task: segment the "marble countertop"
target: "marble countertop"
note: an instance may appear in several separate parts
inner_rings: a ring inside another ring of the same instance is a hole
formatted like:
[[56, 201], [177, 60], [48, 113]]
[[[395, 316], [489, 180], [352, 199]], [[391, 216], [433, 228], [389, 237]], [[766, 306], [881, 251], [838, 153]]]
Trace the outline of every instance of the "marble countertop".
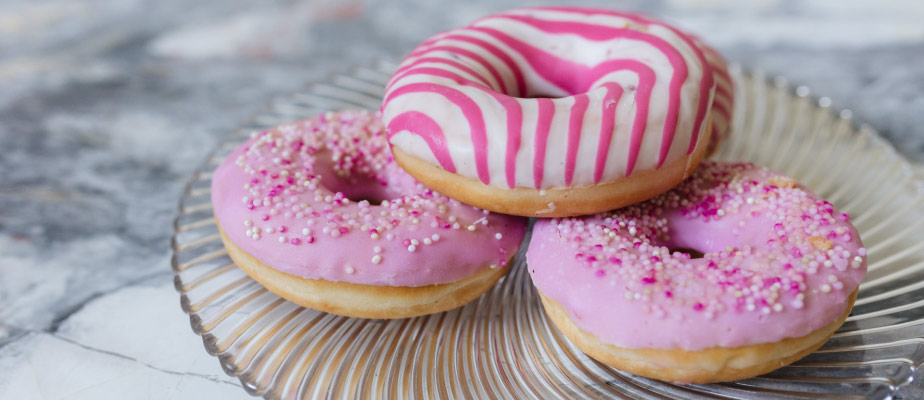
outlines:
[[[105, 398], [249, 398], [236, 379], [223, 374], [216, 359], [207, 355], [179, 307], [169, 264], [171, 223], [184, 182], [221, 137], [265, 108], [274, 94], [289, 92], [346, 67], [404, 53], [422, 39], [443, 28], [457, 26], [487, 13], [526, 4], [596, 3], [600, 2], [467, 1], [207, 0], [191, 2], [180, 0], [7, 0], [0, 4], [0, 398], [100, 399]], [[608, 6], [640, 10], [661, 16], [703, 36], [736, 62], [789, 78], [833, 99], [834, 106], [851, 108], [857, 117], [873, 125], [912, 161], [924, 160], [924, 1], [908, 0], [869, 2], [773, 0], [742, 2], [730, 0], [607, 1]]]

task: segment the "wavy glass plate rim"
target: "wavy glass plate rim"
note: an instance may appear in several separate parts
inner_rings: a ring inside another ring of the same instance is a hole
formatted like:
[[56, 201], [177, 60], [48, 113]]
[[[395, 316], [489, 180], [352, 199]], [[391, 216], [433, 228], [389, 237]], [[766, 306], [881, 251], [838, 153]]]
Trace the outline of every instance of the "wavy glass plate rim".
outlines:
[[[871, 259], [871, 273], [861, 287], [861, 297], [845, 327], [818, 352], [793, 365], [762, 377], [727, 384], [676, 386], [615, 371], [586, 358], [549, 324], [520, 261], [494, 289], [464, 308], [432, 316], [398, 321], [354, 320], [300, 308], [271, 294], [231, 264], [218, 239], [208, 197], [211, 171], [221, 158], [244, 139], [245, 133], [331, 109], [376, 107], [384, 82], [396, 66], [386, 60], [275, 99], [268, 112], [255, 117], [252, 125], [226, 136], [189, 180], [180, 201], [171, 243], [175, 285], [193, 329], [229, 375], [238, 377], [247, 392], [269, 398], [296, 398], [340, 395], [344, 397], [428, 397], [518, 397], [536, 395], [567, 397], [694, 398], [884, 398], [921, 393], [918, 367], [924, 360], [924, 329], [917, 329], [923, 324], [924, 284], [889, 286], [924, 267], [922, 262], [878, 276], [874, 267], [885, 269], [904, 260], [916, 247], [898, 248], [882, 262]], [[738, 132], [771, 132], [758, 138], [734, 138], [720, 146], [719, 157], [754, 153], [756, 142], [788, 150], [802, 140], [809, 143], [796, 150], [793, 165], [808, 163], [806, 154], [821, 134], [838, 139], [823, 155], [829, 158], [837, 146], [847, 146], [855, 153], [867, 143], [866, 157], [891, 163], [881, 169], [857, 172], [856, 179], [900, 176], [889, 194], [910, 196], [902, 212], [913, 213], [924, 195], [924, 181], [920, 171], [869, 125], [858, 121], [850, 110], [831, 107], [831, 98], [813, 96], [807, 86], [793, 86], [783, 77], [768, 77], [761, 71], [745, 72], [738, 66], [731, 68], [737, 82], [734, 124]], [[890, 318], [908, 312], [916, 319], [864, 328], [868, 320]], [[873, 305], [898, 299], [908, 294], [912, 303], [857, 313]], [[863, 341], [873, 335], [890, 335], [897, 330], [915, 331], [885, 343]], [[888, 250], [905, 242], [891, 236], [875, 244]], [[830, 180], [822, 190], [845, 197], [848, 185], [831, 187]], [[843, 201], [857, 208], [870, 198], [862, 193]], [[889, 226], [879, 220], [869, 232], [878, 234]], [[870, 207], [882, 213], [890, 198]], [[763, 106], [740, 112], [745, 101]], [[854, 164], [842, 157], [842, 175]], [[919, 233], [911, 224], [900, 232], [907, 235]], [[816, 169], [800, 179], [820, 179]], [[510, 310], [495, 306], [494, 300], [513, 305]], [[904, 346], [912, 347], [910, 355], [893, 349]], [[391, 360], [379, 353], [383, 351], [395, 352]], [[788, 141], [783, 144], [767, 143], [776, 138]], [[799, 129], [810, 129], [809, 134], [792, 133]]]

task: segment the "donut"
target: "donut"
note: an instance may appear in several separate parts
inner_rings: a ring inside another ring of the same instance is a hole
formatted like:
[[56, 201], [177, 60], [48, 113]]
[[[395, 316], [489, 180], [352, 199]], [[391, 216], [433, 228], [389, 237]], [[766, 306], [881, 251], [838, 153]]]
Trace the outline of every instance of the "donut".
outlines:
[[461, 306], [488, 290], [505, 272], [526, 231], [526, 219], [490, 213], [439, 194], [418, 183], [395, 163], [388, 148], [380, 114], [366, 111], [344, 111], [320, 116], [257, 133], [229, 154], [213, 173], [211, 195], [214, 213], [225, 248], [238, 267], [275, 294], [302, 306], [345, 316], [365, 318], [403, 318], [439, 312]]
[[835, 210], [832, 204], [818, 197], [791, 178], [752, 164], [705, 161], [692, 176], [674, 189], [651, 200], [614, 211], [578, 218], [540, 219], [535, 224], [527, 253], [528, 269], [549, 318], [581, 351], [606, 365], [641, 376], [678, 383], [704, 383], [730, 381], [756, 376], [792, 363], [817, 349], [841, 326], [849, 313], [867, 268], [866, 251], [848, 215]]
[[631, 14], [580, 8], [524, 8], [505, 12], [480, 19], [468, 26], [439, 34], [420, 44], [399, 66], [388, 83], [382, 107], [383, 118], [396, 161], [421, 182], [439, 192], [469, 204], [496, 212], [533, 217], [559, 217], [596, 213], [643, 201], [675, 187], [695, 169], [706, 151], [712, 130], [713, 102], [716, 80], [713, 66], [722, 62], [697, 39], [663, 22]]

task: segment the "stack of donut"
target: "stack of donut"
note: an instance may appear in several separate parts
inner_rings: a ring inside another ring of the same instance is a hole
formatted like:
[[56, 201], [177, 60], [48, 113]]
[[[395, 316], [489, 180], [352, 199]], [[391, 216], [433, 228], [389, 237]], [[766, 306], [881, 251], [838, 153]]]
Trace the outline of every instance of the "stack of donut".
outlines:
[[682, 383], [720, 382], [754, 377], [793, 362], [822, 346], [849, 314], [866, 269], [866, 251], [848, 217], [791, 178], [752, 164], [703, 161], [730, 134], [734, 88], [721, 55], [698, 39], [658, 20], [626, 13], [578, 8], [527, 8], [492, 15], [426, 40], [402, 62], [387, 85], [381, 112], [342, 111], [256, 133], [228, 157], [213, 174], [212, 201], [224, 244], [238, 266], [273, 292], [300, 305], [355, 318], [402, 318], [443, 311], [466, 304], [488, 290], [507, 271], [528, 228], [528, 216], [536, 219], [526, 255], [528, 268], [550, 320], [585, 353], [604, 364], [646, 377]]

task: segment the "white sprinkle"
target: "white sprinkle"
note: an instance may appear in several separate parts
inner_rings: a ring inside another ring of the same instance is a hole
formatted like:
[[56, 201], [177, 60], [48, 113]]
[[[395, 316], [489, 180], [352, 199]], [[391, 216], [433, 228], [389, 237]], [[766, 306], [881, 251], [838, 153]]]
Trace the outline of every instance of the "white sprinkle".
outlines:
[[503, 238], [503, 235], [500, 233], [496, 233], [495, 235], [495, 239], [499, 240]]
[[432, 240], [429, 238], [425, 238], [424, 237], [423, 242], [425, 245], [429, 245], [432, 244]]
[[468, 231], [475, 231], [476, 227], [473, 225], [469, 225], [467, 228]]
[[244, 223], [245, 226], [250, 227], [254, 224], [253, 223], [252, 221], [248, 219], [249, 220], [245, 220]]
[[286, 242], [286, 238], [284, 236], [280, 236], [278, 239], [279, 243], [284, 243]]
[[433, 234], [431, 237], [431, 239], [435, 242], [440, 240], [440, 235], [438, 234]]
[[260, 239], [260, 235], [257, 233], [252, 236], [253, 239], [256, 240]]
[[725, 213], [724, 209], [721, 209], [717, 210], [717, 215], [722, 216], [726, 215], [725, 214]]
[[548, 192], [544, 189], [542, 189], [539, 191], [539, 195], [541, 196], [545, 196], [547, 193]]
[[369, 236], [374, 240], [378, 240], [380, 237], [378, 233], [373, 233]]
[[302, 230], [302, 234], [305, 235], [310, 235], [311, 231], [309, 228], [303, 228]]
[[456, 222], [452, 226], [452, 228], [456, 230], [460, 229], [460, 224]]
[[409, 246], [408, 245], [407, 250], [410, 252], [415, 252], [417, 247], [413, 244]]
[[345, 272], [348, 274], [353, 274], [355, 273], [355, 269], [352, 266], [348, 265], [345, 268]]
[[782, 304], [776, 303], [778, 304], [774, 304], [773, 309], [776, 312], [780, 312], [784, 309], [783, 308]]
[[417, 246], [421, 243], [416, 239], [411, 239], [411, 241], [410, 241], [412, 245]]
[[377, 254], [381, 253], [383, 250], [381, 246], [375, 246], [373, 249], [373, 251]]
[[825, 293], [827, 293], [831, 291], [832, 289], [830, 285], [829, 284], [825, 284], [821, 286], [821, 291]]
[[499, 265], [495, 263], [493, 263], [489, 265], [490, 270], [491, 269], [495, 269], [499, 268]]
[[268, 233], [269, 234], [274, 233], [274, 228], [270, 227], [268, 227], [264, 229], [264, 233]]
[[631, 226], [629, 229], [630, 236], [631, 235], [635, 235], [637, 232], [637, 228], [635, 226]]
[[372, 257], [371, 261], [373, 264], [377, 264], [381, 263], [382, 259], [382, 256], [380, 255], [376, 255]]

